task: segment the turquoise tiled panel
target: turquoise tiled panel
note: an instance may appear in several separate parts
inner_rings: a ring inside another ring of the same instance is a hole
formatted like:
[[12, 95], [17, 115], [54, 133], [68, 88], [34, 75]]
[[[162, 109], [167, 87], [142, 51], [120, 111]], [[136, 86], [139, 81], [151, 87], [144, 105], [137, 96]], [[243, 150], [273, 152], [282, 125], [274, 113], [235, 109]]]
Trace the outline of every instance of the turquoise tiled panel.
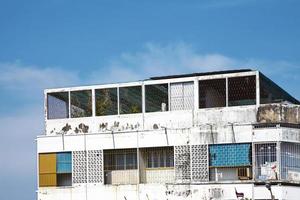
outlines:
[[251, 165], [251, 144], [218, 144], [214, 145], [209, 145], [210, 166], [215, 167], [226, 167], [243, 166], [247, 166]]
[[57, 158], [56, 156], [56, 160], [57, 164], [56, 162], [57, 173], [72, 173], [72, 157], [71, 152], [60, 152], [62, 153], [58, 153], [56, 154]]

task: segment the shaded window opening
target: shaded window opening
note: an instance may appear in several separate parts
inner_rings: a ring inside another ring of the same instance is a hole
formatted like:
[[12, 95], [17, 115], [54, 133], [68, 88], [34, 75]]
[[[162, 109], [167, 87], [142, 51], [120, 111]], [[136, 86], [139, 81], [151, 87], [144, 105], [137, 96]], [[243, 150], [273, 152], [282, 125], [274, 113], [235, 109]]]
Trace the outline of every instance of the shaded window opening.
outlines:
[[84, 117], [88, 117], [92, 116], [92, 91], [90, 90], [83, 90], [81, 91], [71, 91], [71, 117], [74, 118]]
[[124, 114], [141, 113], [142, 111], [142, 90], [141, 86], [135, 86], [131, 87], [123, 87], [119, 88], [120, 102], [120, 114]]
[[136, 184], [138, 179], [137, 164], [137, 149], [119, 149], [117, 150], [104, 150], [104, 184]]
[[69, 116], [69, 96], [68, 92], [57, 92], [53, 93], [48, 93], [47, 96], [47, 118], [50, 119], [59, 119], [68, 118]]
[[168, 110], [168, 84], [161, 84], [157, 85], [146, 85], [145, 88], [145, 102], [146, 112], [169, 111]]
[[120, 170], [137, 169], [137, 150], [135, 149], [126, 149], [122, 150], [105, 150], [104, 153], [104, 170]]
[[174, 152], [173, 148], [148, 148], [150, 149], [141, 150], [145, 152], [145, 156], [143, 157], [146, 157], [147, 163], [146, 167], [149, 168], [159, 168], [174, 167]]
[[256, 104], [256, 76], [248, 76], [244, 77], [240, 77], [228, 78], [228, 106], [232, 106], [253, 105]]
[[118, 114], [118, 105], [117, 88], [110, 88], [108, 89], [97, 89], [95, 90], [96, 102], [96, 116], [114, 115]]
[[212, 80], [205, 80], [199, 81], [199, 108], [206, 108], [221, 107], [225, 107], [226, 105], [226, 79], [214, 79]]

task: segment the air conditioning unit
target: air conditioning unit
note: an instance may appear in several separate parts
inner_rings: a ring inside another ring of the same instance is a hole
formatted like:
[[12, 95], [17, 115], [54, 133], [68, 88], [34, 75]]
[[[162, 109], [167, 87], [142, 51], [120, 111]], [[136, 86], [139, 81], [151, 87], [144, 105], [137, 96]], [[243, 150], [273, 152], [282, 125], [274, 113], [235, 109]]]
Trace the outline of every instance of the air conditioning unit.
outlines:
[[290, 171], [289, 169], [288, 174], [288, 180], [293, 181], [298, 181], [299, 183], [300, 179], [300, 173], [295, 171]]
[[248, 180], [252, 178], [252, 173], [251, 168], [247, 167], [241, 167], [243, 168], [238, 168], [237, 170], [238, 178], [241, 180]]

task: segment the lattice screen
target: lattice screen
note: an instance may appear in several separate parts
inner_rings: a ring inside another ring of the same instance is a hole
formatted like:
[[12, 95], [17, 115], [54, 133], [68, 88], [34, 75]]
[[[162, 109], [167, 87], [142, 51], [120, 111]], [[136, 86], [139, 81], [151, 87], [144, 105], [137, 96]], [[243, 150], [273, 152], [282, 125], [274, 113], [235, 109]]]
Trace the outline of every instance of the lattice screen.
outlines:
[[86, 152], [84, 151], [74, 151], [72, 154], [72, 160], [73, 166], [72, 179], [73, 183], [87, 183], [87, 176], [86, 169], [87, 171], [86, 165], [87, 167]]
[[170, 104], [171, 106], [171, 110], [186, 110], [193, 109], [194, 103], [194, 86], [193, 82], [186, 82], [184, 83], [172, 83], [170, 89], [171, 96], [171, 100]]
[[90, 150], [92, 151], [88, 151], [88, 182], [91, 183], [103, 183], [103, 151], [101, 150]]
[[195, 182], [209, 181], [208, 160], [208, 149], [207, 145], [192, 145], [191, 148], [191, 167], [192, 171], [191, 173], [192, 181]]
[[189, 182], [191, 178], [190, 161], [190, 147], [189, 145], [185, 145], [183, 146], [176, 146], [174, 147], [175, 159], [175, 178], [177, 182]]
[[183, 83], [183, 94], [184, 108], [185, 110], [189, 110], [194, 108], [194, 83], [192, 82], [185, 82], [187, 83]]
[[[91, 150], [91, 151], [84, 152], [86, 151], [74, 151], [72, 156], [73, 162], [73, 174], [72, 172], [73, 179], [73, 183], [103, 183], [103, 151], [101, 150]], [[86, 154], [87, 152], [87, 157], [86, 158]]]

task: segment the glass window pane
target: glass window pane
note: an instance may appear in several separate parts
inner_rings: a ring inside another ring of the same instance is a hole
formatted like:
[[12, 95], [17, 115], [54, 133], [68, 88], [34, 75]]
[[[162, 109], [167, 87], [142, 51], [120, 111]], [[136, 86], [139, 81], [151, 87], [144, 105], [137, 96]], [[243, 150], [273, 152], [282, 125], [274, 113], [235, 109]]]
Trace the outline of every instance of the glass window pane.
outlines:
[[128, 153], [130, 154], [126, 154], [126, 169], [137, 169], [137, 157], [136, 153]]
[[120, 114], [126, 114], [137, 113], [141, 113], [142, 111], [142, 90], [141, 86], [134, 86], [132, 87], [123, 87], [119, 89], [120, 101]]
[[174, 167], [174, 154], [173, 150], [168, 150], [167, 153], [166, 163], [166, 167]]
[[69, 97], [68, 92], [57, 92], [53, 93], [48, 93], [47, 96], [47, 118], [50, 119], [57, 119], [68, 118], [69, 116]]
[[56, 154], [56, 167], [57, 173], [72, 173], [72, 156], [71, 152], [61, 152]]
[[212, 80], [205, 80], [199, 81], [199, 108], [206, 108], [221, 107], [225, 107], [226, 105], [226, 79], [214, 79]]
[[229, 97], [228, 98], [228, 102], [229, 106], [233, 106], [250, 105], [254, 105], [256, 102], [256, 76], [248, 76], [244, 77], [239, 77], [229, 78], [228, 81], [228, 93]]
[[87, 117], [92, 116], [92, 91], [90, 90], [85, 90], [81, 91], [72, 91], [71, 94], [71, 117], [74, 118], [83, 117]]
[[168, 110], [168, 84], [161, 84], [157, 85], [146, 85], [145, 88], [145, 96], [146, 112], [166, 111]]
[[115, 157], [116, 165], [115, 169], [118, 170], [124, 170], [125, 168], [125, 154], [116, 154]]
[[252, 162], [251, 157], [251, 144], [246, 143], [248, 144], [219, 144], [211, 145], [209, 146], [210, 166], [215, 167], [234, 167], [251, 166]]
[[117, 102], [118, 104], [117, 95], [117, 88], [110, 88], [108, 89], [97, 89], [95, 90], [96, 102], [96, 116], [113, 115], [119, 114], [118, 113], [118, 107]]

